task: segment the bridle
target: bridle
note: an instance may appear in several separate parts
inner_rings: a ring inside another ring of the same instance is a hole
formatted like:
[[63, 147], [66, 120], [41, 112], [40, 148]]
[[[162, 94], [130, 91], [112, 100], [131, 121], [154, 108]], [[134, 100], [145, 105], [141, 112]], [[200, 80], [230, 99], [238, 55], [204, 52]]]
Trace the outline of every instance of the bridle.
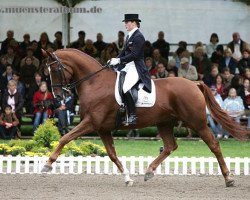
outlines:
[[52, 54], [52, 59], [54, 59], [55, 60], [50, 63], [46, 63], [46, 65], [48, 68], [50, 76], [51, 81], [52, 81], [51, 72], [51, 67], [53, 64], [57, 64], [56, 72], [58, 72], [59, 82], [61, 83], [55, 84], [51, 84], [51, 86], [53, 94], [54, 94], [53, 88], [54, 88], [58, 87], [62, 89], [63, 95], [63, 99], [65, 98], [66, 94], [67, 93], [72, 89], [79, 85], [81, 83], [88, 80], [89, 79], [105, 69], [109, 68], [110, 65], [109, 62], [99, 70], [84, 77], [78, 80], [68, 83], [68, 82], [65, 75], [64, 70], [71, 75], [71, 78], [73, 75], [63, 64], [58, 57], [54, 51]]

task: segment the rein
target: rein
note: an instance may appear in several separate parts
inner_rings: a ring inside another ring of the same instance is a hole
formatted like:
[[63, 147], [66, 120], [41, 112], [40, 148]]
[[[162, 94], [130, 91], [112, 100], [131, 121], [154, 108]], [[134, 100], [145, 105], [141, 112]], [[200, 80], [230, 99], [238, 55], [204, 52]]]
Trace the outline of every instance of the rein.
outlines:
[[92, 77], [94, 76], [105, 69], [109, 68], [110, 66], [110, 62], [109, 62], [99, 70], [82, 78], [71, 83], [67, 83], [67, 81], [65, 75], [63, 71], [63, 69], [70, 73], [67, 69], [61, 62], [55, 53], [53, 52], [52, 54], [55, 60], [52, 62], [48, 64], [46, 64], [48, 67], [50, 72], [50, 66], [56, 63], [58, 68], [60, 72], [59, 75], [61, 82], [60, 84], [52, 84], [51, 87], [61, 87], [61, 89], [68, 92], [69, 91], [77, 86], [81, 83], [88, 80]]
[[66, 87], [65, 87], [62, 89], [70, 90], [74, 88], [81, 83], [88, 80], [89, 79], [105, 69], [109, 67], [109, 64], [106, 64], [106, 65], [102, 67], [103, 68], [91, 74], [87, 75], [87, 76], [80, 79], [71, 83], [67, 84]]

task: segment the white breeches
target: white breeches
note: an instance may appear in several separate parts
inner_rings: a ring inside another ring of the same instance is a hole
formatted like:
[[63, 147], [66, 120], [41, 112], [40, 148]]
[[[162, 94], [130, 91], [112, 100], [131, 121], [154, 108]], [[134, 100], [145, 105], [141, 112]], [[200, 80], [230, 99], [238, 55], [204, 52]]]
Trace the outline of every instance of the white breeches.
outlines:
[[126, 73], [126, 74], [123, 86], [123, 92], [125, 93], [131, 89], [138, 81], [139, 80], [139, 76], [137, 72], [137, 70], [135, 66], [135, 64], [132, 60], [132, 62], [126, 64], [126, 66], [120, 71], [125, 71]]

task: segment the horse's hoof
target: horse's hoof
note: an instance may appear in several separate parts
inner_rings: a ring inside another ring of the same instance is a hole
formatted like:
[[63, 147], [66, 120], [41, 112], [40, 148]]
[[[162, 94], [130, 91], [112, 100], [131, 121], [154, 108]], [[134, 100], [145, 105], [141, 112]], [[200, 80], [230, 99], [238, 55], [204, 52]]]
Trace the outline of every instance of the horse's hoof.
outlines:
[[230, 180], [226, 180], [226, 187], [234, 187], [235, 185], [235, 181], [232, 179], [228, 179]]
[[47, 173], [52, 171], [52, 166], [45, 164], [47, 165], [44, 165], [41, 171], [43, 173]]
[[154, 173], [150, 171], [151, 172], [146, 172], [145, 176], [144, 177], [144, 181], [148, 181], [150, 179], [154, 177]]
[[227, 187], [231, 187], [235, 186], [235, 182], [233, 178], [233, 174], [229, 174], [228, 177], [227, 176], [225, 180], [226, 186]]
[[131, 178], [130, 180], [125, 182], [126, 186], [129, 187], [133, 186], [133, 182], [134, 182]]

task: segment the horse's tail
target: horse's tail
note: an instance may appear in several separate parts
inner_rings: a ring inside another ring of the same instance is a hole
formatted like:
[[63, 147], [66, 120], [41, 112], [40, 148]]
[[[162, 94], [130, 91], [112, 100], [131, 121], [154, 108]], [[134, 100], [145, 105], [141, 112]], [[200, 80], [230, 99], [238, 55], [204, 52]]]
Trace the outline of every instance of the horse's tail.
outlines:
[[227, 131], [235, 138], [239, 140], [244, 140], [250, 137], [250, 131], [246, 129], [248, 128], [242, 126], [238, 123], [236, 122], [223, 110], [222, 109], [216, 101], [209, 87], [204, 84], [202, 82], [198, 84], [198, 86], [202, 92], [205, 98], [206, 103], [209, 110], [212, 116], [218, 123], [222, 125], [223, 128]]

